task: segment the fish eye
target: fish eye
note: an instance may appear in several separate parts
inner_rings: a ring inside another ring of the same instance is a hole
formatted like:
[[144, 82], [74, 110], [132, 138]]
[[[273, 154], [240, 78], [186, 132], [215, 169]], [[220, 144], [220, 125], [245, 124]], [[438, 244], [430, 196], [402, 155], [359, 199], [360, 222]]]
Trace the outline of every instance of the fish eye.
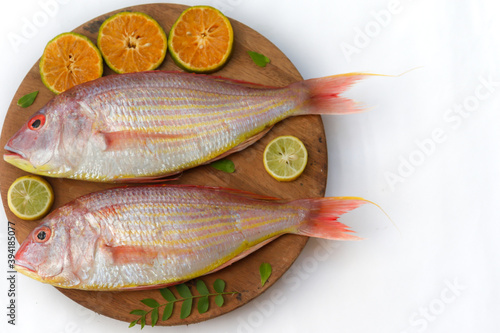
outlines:
[[44, 126], [46, 120], [45, 115], [41, 114], [39, 114], [30, 119], [30, 120], [28, 123], [28, 128], [32, 130], [37, 130]]
[[43, 226], [36, 232], [34, 234], [35, 241], [39, 243], [43, 243], [50, 239], [51, 233], [51, 232], [50, 228]]

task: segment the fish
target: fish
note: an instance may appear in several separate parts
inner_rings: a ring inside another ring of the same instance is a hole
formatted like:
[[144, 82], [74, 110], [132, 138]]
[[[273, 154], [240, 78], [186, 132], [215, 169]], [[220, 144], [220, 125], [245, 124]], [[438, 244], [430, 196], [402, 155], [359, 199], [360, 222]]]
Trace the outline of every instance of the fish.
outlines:
[[15, 269], [31, 278], [60, 288], [103, 291], [155, 289], [173, 285], [220, 270], [245, 257], [280, 236], [287, 233], [336, 240], [354, 240], [359, 239], [347, 226], [337, 220], [340, 216], [370, 201], [356, 197], [334, 197], [287, 200], [260, 195], [235, 189], [189, 185], [150, 184], [137, 186], [126, 186], [91, 193], [80, 197], [64, 205], [47, 215], [22, 243], [15, 256]]
[[209, 163], [250, 146], [266, 134], [278, 122], [290, 116], [317, 114], [346, 114], [362, 110], [358, 104], [340, 95], [355, 82], [372, 73], [352, 73], [299, 81], [284, 87], [270, 87], [248, 82], [207, 75], [178, 72], [151, 71], [106, 76], [76, 86], [54, 97], [31, 117], [8, 141], [5, 147], [4, 160], [25, 171], [43, 176], [101, 182], [147, 182], [179, 174], [184, 170]]

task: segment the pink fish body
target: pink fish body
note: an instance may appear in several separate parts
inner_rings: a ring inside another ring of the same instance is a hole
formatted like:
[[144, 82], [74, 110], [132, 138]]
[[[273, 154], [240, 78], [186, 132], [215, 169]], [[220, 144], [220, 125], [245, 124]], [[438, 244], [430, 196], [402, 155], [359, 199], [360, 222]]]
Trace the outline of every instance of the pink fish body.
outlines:
[[249, 254], [282, 234], [290, 233], [332, 239], [358, 239], [344, 225], [336, 221], [339, 216], [367, 202], [360, 198], [334, 198], [304, 199], [289, 201], [259, 196], [251, 193], [228, 189], [190, 186], [143, 186], [113, 189], [89, 194], [72, 201], [51, 213], [31, 233], [22, 244], [15, 257], [17, 270], [35, 279], [58, 287], [91, 290], [147, 289], [176, 284], [220, 269]]
[[339, 114], [352, 112], [357, 110], [352, 101], [338, 96], [348, 87], [366, 74], [352, 73], [298, 82], [285, 87], [275, 88], [210, 76], [182, 73], [155, 71], [107, 76], [77, 86], [55, 97], [31, 117], [15, 135], [6, 143], [4, 160], [28, 172], [51, 177], [61, 177], [93, 181], [112, 182], [132, 180], [150, 180], [178, 173], [186, 169], [205, 164], [248, 146], [260, 138], [276, 123], [290, 116], [309, 114]]

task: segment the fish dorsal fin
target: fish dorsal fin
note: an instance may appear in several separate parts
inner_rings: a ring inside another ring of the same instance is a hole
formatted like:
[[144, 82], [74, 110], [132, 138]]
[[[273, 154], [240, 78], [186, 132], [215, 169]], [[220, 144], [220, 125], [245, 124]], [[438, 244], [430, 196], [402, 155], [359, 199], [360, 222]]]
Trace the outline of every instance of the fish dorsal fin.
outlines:
[[[226, 193], [230, 195], [233, 195], [255, 200], [274, 201], [280, 201], [284, 199], [274, 197], [257, 194], [250, 192], [242, 190], [222, 187], [197, 185], [191, 185], [181, 184], [171, 185], [159, 184], [156, 186], [164, 186], [184, 188], [191, 188], [204, 189], [212, 191], [217, 191], [221, 193]], [[154, 186], [156, 185], [151, 185]]]

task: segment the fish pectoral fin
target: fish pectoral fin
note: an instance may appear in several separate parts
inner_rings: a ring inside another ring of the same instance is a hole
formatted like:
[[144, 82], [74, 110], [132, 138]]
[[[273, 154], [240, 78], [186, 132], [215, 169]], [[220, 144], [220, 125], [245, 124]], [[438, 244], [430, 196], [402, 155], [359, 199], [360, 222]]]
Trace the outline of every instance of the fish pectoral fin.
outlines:
[[128, 245], [121, 245], [119, 246], [106, 246], [106, 250], [111, 256], [114, 263], [117, 264], [122, 265], [134, 263], [139, 263], [148, 265], [152, 265], [157, 258], [159, 254], [158, 250], [152, 247], [144, 247]]
[[104, 150], [107, 151], [126, 150], [132, 147], [136, 147], [139, 145], [145, 145], [149, 142], [157, 140], [169, 140], [181, 138], [184, 135], [180, 134], [174, 134], [154, 132], [142, 131], [121, 131], [109, 132], [101, 131], [99, 132], [104, 142]]

